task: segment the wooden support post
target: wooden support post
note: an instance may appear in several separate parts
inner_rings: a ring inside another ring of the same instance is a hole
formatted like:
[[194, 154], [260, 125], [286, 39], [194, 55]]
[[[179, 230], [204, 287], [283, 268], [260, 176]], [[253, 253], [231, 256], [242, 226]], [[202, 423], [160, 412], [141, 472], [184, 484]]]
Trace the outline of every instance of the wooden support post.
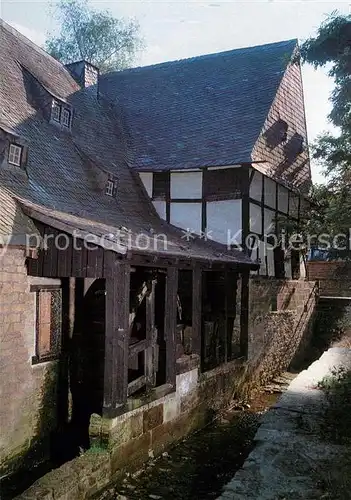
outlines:
[[193, 270], [192, 279], [192, 353], [201, 356], [202, 334], [202, 270], [200, 266], [196, 266]]
[[242, 243], [243, 251], [246, 255], [249, 253], [247, 245], [246, 246], [248, 236], [250, 231], [250, 214], [249, 191], [249, 165], [243, 165], [242, 168], [243, 181], [242, 182]]
[[249, 328], [249, 271], [244, 271], [242, 274], [241, 299], [241, 307], [240, 330], [240, 351], [241, 355], [247, 359], [248, 355]]
[[228, 329], [228, 311], [229, 289], [229, 274], [227, 269], [225, 269], [224, 274], [224, 329], [224, 362], [226, 363], [228, 360], [229, 355], [228, 348], [228, 338], [229, 334]]
[[226, 336], [226, 361], [230, 361], [233, 356], [233, 352], [232, 346], [234, 325], [236, 314], [237, 283], [238, 277], [237, 273], [233, 271], [226, 270], [225, 275], [225, 314]]
[[164, 326], [166, 346], [166, 383], [175, 386], [176, 378], [176, 336], [177, 314], [177, 301], [178, 279], [178, 269], [175, 267], [168, 267], [167, 271], [165, 297], [165, 315]]
[[112, 252], [107, 252], [105, 261], [106, 289], [106, 319], [105, 342], [105, 360], [104, 383], [104, 409], [108, 411], [115, 409], [117, 405], [125, 403], [127, 398], [128, 378], [129, 331], [129, 305], [130, 283], [130, 265], [124, 262], [118, 261]]
[[68, 335], [70, 339], [73, 337], [74, 328], [75, 324], [75, 291], [76, 279], [74, 278], [69, 278], [69, 305], [68, 318], [69, 322]]
[[155, 325], [155, 294], [156, 280], [152, 280], [149, 284], [149, 292], [146, 298], [146, 339], [148, 346], [145, 352], [145, 374], [147, 387], [154, 387], [156, 384], [156, 373], [157, 369], [156, 364], [157, 357], [156, 355], [157, 331]]

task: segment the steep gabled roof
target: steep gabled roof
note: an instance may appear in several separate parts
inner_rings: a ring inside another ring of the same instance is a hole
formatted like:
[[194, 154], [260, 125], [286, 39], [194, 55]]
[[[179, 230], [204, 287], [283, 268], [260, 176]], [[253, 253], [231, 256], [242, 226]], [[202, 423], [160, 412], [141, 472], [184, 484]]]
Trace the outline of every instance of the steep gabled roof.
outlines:
[[182, 169], [252, 162], [251, 153], [263, 126], [283, 76], [297, 45], [297, 39], [259, 46], [245, 48], [112, 73], [102, 76], [100, 83], [101, 92], [109, 99], [119, 104], [124, 112], [124, 118], [129, 131], [130, 144], [134, 153], [133, 165], [137, 170]]
[[[186, 242], [180, 230], [170, 226], [159, 218], [135, 174], [128, 166], [128, 150], [123, 128], [115, 108], [103, 99], [98, 100], [89, 89], [80, 89], [65, 67], [4, 22], [0, 21], [0, 62], [1, 74], [0, 97], [0, 121], [9, 133], [16, 134], [25, 140], [30, 145], [26, 172], [19, 168], [0, 168], [0, 185], [21, 203], [34, 219], [47, 214], [54, 227], [63, 225], [68, 229], [88, 230], [100, 237], [105, 230], [116, 235], [123, 227], [131, 234], [132, 246], [131, 250], [135, 249], [136, 234], [152, 235], [165, 234], [169, 243], [166, 253], [172, 257], [238, 263], [252, 265], [251, 261], [240, 252], [224, 250], [220, 245], [209, 245], [202, 241]], [[50, 124], [45, 116], [45, 107], [48, 94], [70, 103], [74, 110], [72, 132], [68, 133]], [[118, 178], [118, 194], [116, 198], [105, 196], [104, 191], [108, 173], [112, 174]], [[43, 107], [40, 106], [41, 86], [42, 83]], [[158, 254], [158, 246], [151, 251]], [[0, 214], [5, 209], [0, 204]], [[33, 99], [33, 87], [36, 93]]]

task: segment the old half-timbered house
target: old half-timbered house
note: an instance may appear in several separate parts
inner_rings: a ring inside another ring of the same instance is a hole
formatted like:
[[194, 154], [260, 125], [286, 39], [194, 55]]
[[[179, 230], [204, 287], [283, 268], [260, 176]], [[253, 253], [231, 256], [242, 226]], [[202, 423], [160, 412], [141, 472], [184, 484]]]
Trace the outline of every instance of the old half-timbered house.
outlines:
[[[87, 448], [92, 437], [109, 450], [111, 474], [130, 461], [139, 462], [203, 423], [211, 410], [226, 404], [257, 361], [266, 378], [290, 363], [313, 311], [313, 288], [306, 282], [289, 281], [299, 265], [299, 257], [275, 251], [272, 257], [263, 245], [267, 231], [280, 217], [298, 220], [310, 182], [300, 71], [295, 40], [101, 76], [98, 69], [84, 61], [63, 66], [8, 25], [1, 22], [0, 211], [0, 232], [1, 434], [2, 475], [7, 475], [47, 456], [49, 448], [59, 462], [71, 457], [80, 447]], [[270, 331], [268, 348], [250, 315], [254, 318], [268, 316], [263, 331]], [[276, 299], [276, 308], [263, 306], [263, 313], [251, 308], [263, 294], [271, 303], [272, 293]], [[277, 278], [269, 286], [261, 282], [253, 285], [254, 273]], [[258, 235], [258, 251], [246, 247], [249, 233]], [[293, 347], [276, 362], [277, 352], [293, 340]]]

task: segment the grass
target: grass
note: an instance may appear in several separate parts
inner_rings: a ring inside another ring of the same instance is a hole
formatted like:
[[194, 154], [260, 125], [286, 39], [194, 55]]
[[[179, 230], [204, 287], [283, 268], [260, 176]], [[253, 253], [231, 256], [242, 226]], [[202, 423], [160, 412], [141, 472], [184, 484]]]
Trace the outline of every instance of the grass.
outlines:
[[325, 392], [329, 404], [326, 409], [322, 429], [323, 437], [328, 441], [336, 443], [345, 446], [345, 453], [340, 453], [338, 460], [326, 466], [323, 472], [323, 484], [325, 491], [325, 495], [321, 498], [337, 500], [342, 500], [351, 498], [351, 399], [351, 372], [344, 369], [339, 369], [334, 371], [331, 375], [324, 378], [317, 386]]
[[326, 394], [329, 405], [326, 410], [325, 415], [325, 424], [323, 427], [324, 432], [335, 442], [342, 444], [351, 444], [351, 372], [344, 369], [339, 369], [334, 371], [331, 375], [324, 378], [318, 385]]

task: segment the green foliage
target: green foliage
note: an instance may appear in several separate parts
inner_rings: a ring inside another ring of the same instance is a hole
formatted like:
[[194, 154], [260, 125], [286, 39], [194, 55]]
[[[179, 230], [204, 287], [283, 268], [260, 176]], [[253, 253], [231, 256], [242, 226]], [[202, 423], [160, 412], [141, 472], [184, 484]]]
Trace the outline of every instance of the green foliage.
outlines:
[[330, 376], [325, 377], [318, 384], [318, 388], [325, 392], [329, 405], [326, 409], [325, 416], [324, 434], [328, 437], [339, 443], [346, 444], [351, 443], [351, 372], [342, 367], [333, 371]]
[[329, 117], [330, 121], [338, 128], [338, 135], [325, 134], [321, 135], [313, 146], [312, 151], [314, 157], [323, 166], [327, 182], [326, 186], [316, 186], [314, 195], [319, 206], [317, 217], [313, 222], [320, 230], [334, 234], [347, 231], [351, 226], [351, 202], [349, 194], [351, 189], [351, 44], [351, 15], [343, 16], [334, 11], [320, 27], [316, 37], [308, 39], [301, 48], [301, 54], [304, 61], [310, 63], [316, 67], [327, 67], [330, 75], [334, 80], [335, 86], [331, 99], [333, 107]]
[[55, 58], [65, 64], [83, 59], [99, 67], [100, 71], [105, 72], [125, 68], [132, 62], [137, 52], [143, 45], [139, 32], [139, 25], [136, 20], [117, 19], [113, 17], [109, 11], [99, 11], [91, 9], [88, 4], [87, 0], [60, 0], [55, 9], [55, 16], [61, 24], [60, 36], [50, 36], [46, 42], [46, 50]]

